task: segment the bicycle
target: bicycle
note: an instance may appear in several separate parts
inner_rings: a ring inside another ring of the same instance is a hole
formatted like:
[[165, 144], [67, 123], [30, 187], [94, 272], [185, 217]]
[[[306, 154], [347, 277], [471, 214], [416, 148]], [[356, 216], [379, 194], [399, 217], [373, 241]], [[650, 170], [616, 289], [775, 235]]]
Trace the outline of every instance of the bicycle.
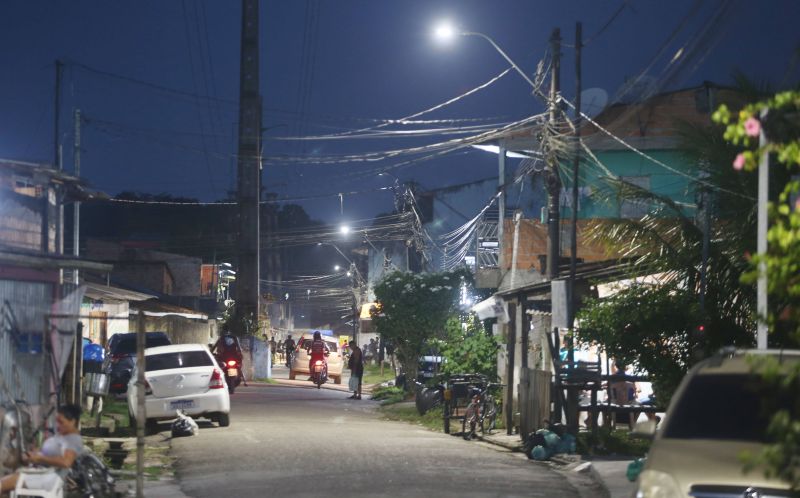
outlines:
[[476, 436], [476, 429], [480, 423], [481, 434], [490, 434], [496, 427], [496, 421], [499, 411], [499, 407], [490, 391], [491, 389], [505, 386], [502, 384], [492, 383], [488, 383], [483, 387], [471, 387], [472, 397], [470, 402], [466, 408], [464, 418], [462, 422], [462, 434], [465, 440], [470, 440]]

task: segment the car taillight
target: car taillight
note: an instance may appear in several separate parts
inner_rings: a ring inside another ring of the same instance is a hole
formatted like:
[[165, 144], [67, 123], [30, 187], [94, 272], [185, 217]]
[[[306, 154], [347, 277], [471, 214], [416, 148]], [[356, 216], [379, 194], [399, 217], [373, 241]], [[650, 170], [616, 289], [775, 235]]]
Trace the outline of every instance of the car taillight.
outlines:
[[149, 383], [146, 379], [145, 382], [145, 395], [152, 395], [153, 393], [152, 389]]
[[212, 389], [219, 389], [225, 387], [224, 381], [221, 372], [215, 368], [211, 377], [209, 388]]
[[227, 363], [227, 364], [229, 367], [233, 367], [236, 366], [237, 362], [234, 360], [229, 360]]
[[111, 354], [110, 360], [112, 363], [116, 363], [123, 359], [125, 356], [126, 355], [118, 354], [113, 354], [112, 356]]

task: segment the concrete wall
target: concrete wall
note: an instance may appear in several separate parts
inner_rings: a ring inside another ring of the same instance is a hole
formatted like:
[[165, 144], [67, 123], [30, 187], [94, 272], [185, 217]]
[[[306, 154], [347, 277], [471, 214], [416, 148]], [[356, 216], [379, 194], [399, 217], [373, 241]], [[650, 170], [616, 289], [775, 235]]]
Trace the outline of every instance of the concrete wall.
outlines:
[[[202, 320], [185, 318], [177, 315], [169, 315], [161, 317], [157, 317], [145, 315], [145, 327], [146, 331], [161, 331], [165, 332], [173, 344], [190, 344], [194, 343], [203, 344], [213, 344], [216, 340], [218, 336], [218, 326], [216, 320]], [[131, 329], [135, 332], [137, 318], [135, 315], [131, 315]]]
[[[84, 298], [81, 307], [80, 315], [88, 315], [93, 312], [106, 313], [108, 318], [105, 325], [107, 337], [110, 338], [113, 334], [130, 332], [129, 307], [129, 302], [113, 302]], [[80, 321], [83, 325], [83, 336], [89, 338], [95, 320], [87, 318], [81, 318]]]

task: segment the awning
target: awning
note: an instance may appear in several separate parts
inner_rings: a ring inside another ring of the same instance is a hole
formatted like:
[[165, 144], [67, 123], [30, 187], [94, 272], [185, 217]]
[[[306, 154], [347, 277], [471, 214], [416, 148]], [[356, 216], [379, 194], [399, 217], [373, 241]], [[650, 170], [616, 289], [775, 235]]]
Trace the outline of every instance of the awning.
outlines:
[[128, 290], [116, 287], [89, 282], [84, 282], [86, 289], [85, 297], [93, 300], [104, 301], [127, 302], [133, 302], [144, 301], [155, 298], [156, 296]]
[[472, 311], [475, 312], [480, 320], [484, 320], [496, 317], [499, 323], [506, 323], [509, 321], [509, 317], [506, 308], [502, 299], [494, 296], [478, 303], [472, 307]]

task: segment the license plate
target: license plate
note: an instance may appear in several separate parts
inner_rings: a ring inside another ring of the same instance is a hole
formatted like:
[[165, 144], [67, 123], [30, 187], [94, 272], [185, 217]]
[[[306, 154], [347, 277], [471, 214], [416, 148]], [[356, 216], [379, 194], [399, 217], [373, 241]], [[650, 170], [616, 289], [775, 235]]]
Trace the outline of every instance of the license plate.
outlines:
[[231, 368], [227, 369], [227, 376], [232, 377], [237, 377], [238, 375], [238, 369], [234, 368]]
[[175, 400], [170, 403], [171, 410], [172, 409], [182, 409], [193, 408], [194, 406], [194, 400]]

